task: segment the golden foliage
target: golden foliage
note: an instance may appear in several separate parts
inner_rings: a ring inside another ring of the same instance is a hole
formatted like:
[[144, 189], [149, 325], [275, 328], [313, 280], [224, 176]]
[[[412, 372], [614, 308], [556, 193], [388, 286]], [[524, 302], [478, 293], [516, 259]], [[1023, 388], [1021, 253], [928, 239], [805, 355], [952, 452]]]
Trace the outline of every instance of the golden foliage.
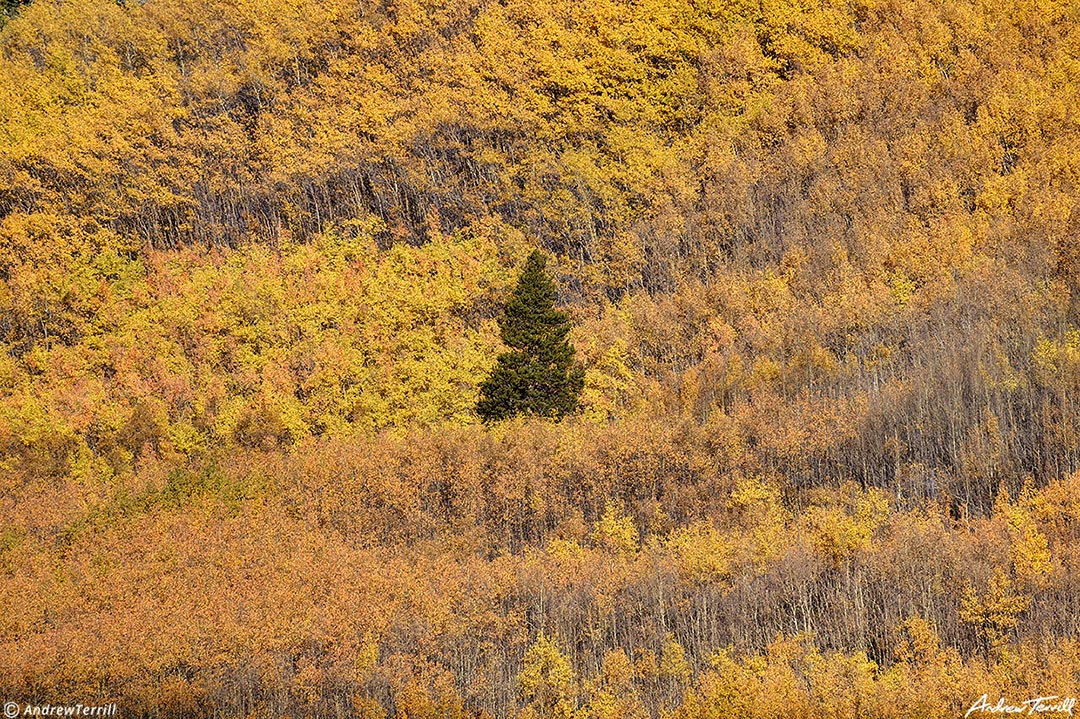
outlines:
[[[1020, 696], [1075, 687], [1080, 647], [1073, 638], [1080, 572], [1080, 240], [1078, 6], [1056, 0], [768, 0], [357, 2], [353, 0], [34, 1], [2, 14], [0, 61], [0, 695], [24, 701], [78, 702], [107, 693], [130, 715], [508, 717], [957, 717], [985, 691]], [[582, 414], [560, 425], [519, 420], [487, 431], [475, 421], [476, 385], [499, 353], [495, 317], [520, 260], [537, 244], [548, 251], [587, 371]]]

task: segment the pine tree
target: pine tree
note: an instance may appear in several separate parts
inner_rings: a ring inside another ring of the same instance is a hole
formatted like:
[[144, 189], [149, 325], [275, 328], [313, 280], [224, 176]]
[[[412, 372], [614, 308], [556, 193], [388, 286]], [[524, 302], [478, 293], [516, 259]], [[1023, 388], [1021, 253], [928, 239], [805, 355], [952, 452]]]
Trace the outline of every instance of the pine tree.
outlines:
[[574, 349], [568, 342], [570, 323], [566, 314], [554, 308], [556, 288], [545, 272], [546, 257], [535, 249], [529, 257], [518, 283], [499, 320], [502, 340], [512, 350], [499, 356], [495, 367], [481, 386], [477, 412], [486, 423], [521, 414], [526, 414], [559, 419], [575, 411], [584, 383], [584, 369], [573, 362]]

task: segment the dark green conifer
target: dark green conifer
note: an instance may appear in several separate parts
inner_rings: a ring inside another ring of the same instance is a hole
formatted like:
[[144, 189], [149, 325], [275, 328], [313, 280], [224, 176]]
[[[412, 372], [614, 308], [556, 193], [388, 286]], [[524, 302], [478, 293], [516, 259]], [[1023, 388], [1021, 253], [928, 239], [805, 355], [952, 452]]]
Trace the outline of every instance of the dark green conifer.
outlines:
[[570, 323], [566, 314], [555, 309], [556, 288], [545, 272], [546, 257], [535, 249], [529, 257], [518, 283], [499, 321], [502, 340], [512, 350], [500, 355], [491, 373], [481, 385], [477, 412], [486, 423], [522, 414], [534, 415], [559, 419], [575, 411], [584, 383], [584, 369], [573, 362], [574, 349], [568, 342]]

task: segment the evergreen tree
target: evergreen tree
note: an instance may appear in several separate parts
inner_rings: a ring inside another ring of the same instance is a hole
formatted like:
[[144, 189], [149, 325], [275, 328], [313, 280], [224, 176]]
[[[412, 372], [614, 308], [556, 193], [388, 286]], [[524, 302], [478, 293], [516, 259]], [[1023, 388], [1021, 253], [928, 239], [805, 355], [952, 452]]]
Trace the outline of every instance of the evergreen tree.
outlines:
[[518, 283], [499, 321], [502, 340], [512, 350], [499, 356], [495, 367], [481, 386], [477, 412], [486, 423], [520, 414], [528, 414], [559, 419], [575, 411], [584, 383], [584, 369], [573, 362], [574, 349], [568, 342], [570, 323], [566, 314], [554, 308], [556, 288], [545, 272], [546, 257], [535, 249], [529, 257]]

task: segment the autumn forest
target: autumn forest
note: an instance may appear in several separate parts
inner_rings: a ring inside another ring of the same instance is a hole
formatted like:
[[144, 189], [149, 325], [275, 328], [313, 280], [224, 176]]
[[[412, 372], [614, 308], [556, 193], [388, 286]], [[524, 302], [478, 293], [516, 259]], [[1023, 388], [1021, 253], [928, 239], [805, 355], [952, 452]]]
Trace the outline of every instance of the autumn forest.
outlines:
[[[32, 704], [118, 704], [120, 716], [573, 719], [962, 717], [976, 701], [1080, 694], [1080, 3], [1056, 0], [3, 0], [0, 12], [0, 700]], [[579, 397], [566, 417], [480, 417], [481, 386], [505, 350], [499, 317], [535, 249], [568, 321]]]

